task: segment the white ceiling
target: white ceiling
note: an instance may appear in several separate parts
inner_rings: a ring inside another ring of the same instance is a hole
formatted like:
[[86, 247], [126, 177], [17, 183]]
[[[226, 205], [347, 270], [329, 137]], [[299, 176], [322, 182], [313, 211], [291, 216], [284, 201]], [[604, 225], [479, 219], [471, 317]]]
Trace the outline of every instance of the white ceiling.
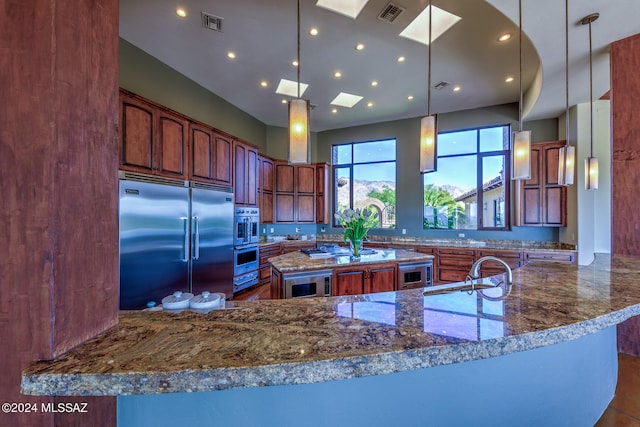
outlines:
[[[284, 97], [275, 93], [280, 77], [296, 81], [297, 71], [290, 63], [296, 56], [297, 0], [120, 0], [120, 36], [268, 125], [286, 127], [287, 105], [280, 103]], [[392, 25], [375, 18], [389, 0], [370, 0], [355, 20], [315, 6], [316, 0], [301, 0], [301, 81], [310, 85], [304, 96], [315, 106], [311, 114], [311, 128], [316, 131], [425, 115], [427, 111], [427, 46], [397, 36], [429, 3], [425, 0], [393, 0], [406, 9]], [[514, 0], [433, 0], [434, 5], [463, 18], [432, 44], [432, 84], [447, 80], [452, 85], [442, 90], [432, 90], [431, 113], [442, 113], [518, 101], [518, 47], [517, 30], [518, 2]], [[543, 71], [540, 95], [526, 119], [557, 117], [564, 111], [564, 3], [560, 0], [523, 0], [523, 26], [526, 36], [523, 41], [524, 90], [530, 87], [541, 62]], [[639, 32], [640, 0], [574, 0], [570, 6], [570, 38], [571, 104], [588, 101], [588, 29], [576, 23], [584, 16], [597, 10], [602, 16], [593, 25], [595, 95], [599, 96], [609, 89], [607, 50], [610, 42]], [[363, 100], [351, 109], [342, 107], [334, 115], [330, 103], [340, 91], [364, 96]], [[223, 32], [215, 32], [201, 27], [201, 10], [224, 18]], [[510, 42], [498, 43], [497, 37], [505, 31], [515, 34]], [[177, 5], [184, 7], [189, 15], [179, 19], [175, 13]], [[319, 29], [319, 36], [311, 37], [307, 31], [312, 25]], [[357, 53], [354, 47], [359, 41], [365, 44], [365, 50]], [[225, 55], [230, 50], [236, 53], [237, 59], [229, 60]], [[511, 84], [503, 82], [508, 74], [517, 79]], [[400, 54], [408, 58], [401, 65], [395, 60]], [[333, 72], [342, 71], [343, 77], [334, 79]], [[268, 81], [268, 88], [260, 87], [261, 80]], [[459, 92], [451, 91], [454, 85], [462, 86]], [[370, 87], [373, 79], [379, 82], [378, 87]]]

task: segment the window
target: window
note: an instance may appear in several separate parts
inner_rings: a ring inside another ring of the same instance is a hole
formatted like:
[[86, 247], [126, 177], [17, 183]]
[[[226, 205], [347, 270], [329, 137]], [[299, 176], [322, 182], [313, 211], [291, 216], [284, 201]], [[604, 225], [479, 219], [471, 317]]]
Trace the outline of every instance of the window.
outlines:
[[[373, 227], [382, 228], [395, 228], [396, 224], [396, 139], [391, 139], [385, 140], [334, 145], [332, 149], [334, 213], [348, 209], [370, 209], [376, 217]], [[334, 217], [333, 222], [334, 226], [338, 225]]]
[[508, 229], [509, 207], [509, 158], [510, 126], [505, 126], [494, 127], [442, 133], [438, 134], [438, 148], [437, 171], [423, 175], [424, 197], [423, 229]]

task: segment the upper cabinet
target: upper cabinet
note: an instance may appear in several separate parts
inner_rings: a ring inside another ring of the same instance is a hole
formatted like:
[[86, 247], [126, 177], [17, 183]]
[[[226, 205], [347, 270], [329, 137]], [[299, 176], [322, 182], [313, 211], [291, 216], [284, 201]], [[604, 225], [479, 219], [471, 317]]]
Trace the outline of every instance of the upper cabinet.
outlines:
[[316, 166], [316, 223], [324, 224], [329, 222], [329, 217], [328, 188], [328, 165], [325, 163], [318, 163]]
[[233, 145], [234, 184], [235, 202], [236, 205], [251, 206], [258, 206], [258, 168], [259, 164], [258, 151], [256, 148], [240, 141], [234, 140]]
[[567, 206], [566, 187], [558, 185], [558, 157], [560, 148], [566, 145], [564, 141], [549, 142], [532, 144], [531, 153], [531, 179], [521, 181], [516, 188], [517, 194], [518, 211], [516, 215], [515, 225], [522, 226], [567, 226]]
[[202, 124], [190, 123], [190, 130], [191, 152], [192, 156], [190, 173], [189, 178], [193, 180], [213, 183], [226, 186], [232, 186], [232, 150], [233, 142], [231, 138], [227, 136], [217, 132], [212, 128]]
[[258, 186], [259, 190], [260, 222], [263, 223], [273, 223], [274, 219], [273, 217], [274, 199], [273, 190], [274, 192], [274, 160], [264, 156], [259, 156], [259, 175]]
[[186, 178], [187, 162], [187, 136], [188, 122], [180, 116], [155, 105], [128, 94], [122, 94], [120, 108], [121, 117], [120, 136], [120, 165], [121, 169], [176, 178]]
[[315, 165], [311, 164], [307, 165], [291, 165], [283, 161], [281, 162], [277, 161], [275, 164], [275, 184], [276, 188], [275, 197], [275, 222], [296, 223], [315, 223], [315, 199], [316, 195], [315, 188]]

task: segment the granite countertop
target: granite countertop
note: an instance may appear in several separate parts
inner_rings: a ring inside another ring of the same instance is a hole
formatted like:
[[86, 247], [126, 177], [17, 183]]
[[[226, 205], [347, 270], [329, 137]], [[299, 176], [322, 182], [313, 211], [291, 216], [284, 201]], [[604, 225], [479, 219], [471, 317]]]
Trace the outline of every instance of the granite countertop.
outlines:
[[348, 255], [341, 255], [328, 258], [312, 258], [302, 252], [297, 251], [270, 258], [269, 261], [273, 267], [283, 273], [298, 271], [325, 269], [331, 269], [339, 267], [355, 266], [365, 264], [384, 263], [391, 262], [395, 263], [402, 262], [413, 262], [431, 260], [435, 257], [431, 255], [404, 250], [394, 249], [376, 249], [375, 254], [363, 255], [358, 259], [353, 259]]
[[22, 393], [38, 395], [121, 395], [203, 391], [329, 381], [397, 372], [499, 356], [575, 339], [619, 323], [640, 313], [640, 259], [598, 256], [592, 265], [584, 266], [532, 262], [514, 272], [514, 284], [508, 297], [494, 302], [478, 291], [423, 296], [420, 289], [357, 296], [245, 302], [236, 302], [236, 309], [216, 310], [207, 314], [154, 312], [121, 312], [118, 326], [55, 360], [38, 362], [23, 372]]

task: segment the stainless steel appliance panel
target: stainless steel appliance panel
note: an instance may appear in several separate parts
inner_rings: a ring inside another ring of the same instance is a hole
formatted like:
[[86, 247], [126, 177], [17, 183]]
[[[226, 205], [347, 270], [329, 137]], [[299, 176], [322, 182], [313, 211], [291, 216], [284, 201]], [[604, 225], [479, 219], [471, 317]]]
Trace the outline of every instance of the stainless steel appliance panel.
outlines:
[[421, 288], [433, 285], [433, 261], [420, 261], [422, 262], [402, 263], [398, 264], [398, 290]]
[[121, 180], [119, 187], [120, 202], [119, 211], [120, 243], [120, 309], [137, 309], [146, 308], [147, 303], [153, 300], [158, 302], [164, 297], [176, 291], [189, 292], [188, 272], [189, 264], [189, 189], [184, 187], [161, 185], [153, 183]]
[[250, 245], [257, 245], [259, 238], [259, 208], [253, 208], [241, 207], [235, 209], [234, 242], [234, 246], [238, 247]]
[[332, 290], [332, 278], [333, 274], [332, 270], [322, 270], [316, 271], [286, 274], [282, 277], [285, 299], [296, 298], [306, 298], [320, 296], [331, 296]]
[[230, 189], [228, 190], [200, 185], [199, 188], [191, 188], [191, 258], [192, 262], [191, 283], [192, 293], [199, 294], [204, 291], [225, 293], [231, 299], [233, 292], [233, 283], [231, 279], [234, 275], [233, 222], [234, 214], [233, 195]]
[[256, 245], [240, 248], [236, 248], [234, 251], [234, 275], [236, 276], [253, 271], [257, 271], [259, 266], [259, 247]]

